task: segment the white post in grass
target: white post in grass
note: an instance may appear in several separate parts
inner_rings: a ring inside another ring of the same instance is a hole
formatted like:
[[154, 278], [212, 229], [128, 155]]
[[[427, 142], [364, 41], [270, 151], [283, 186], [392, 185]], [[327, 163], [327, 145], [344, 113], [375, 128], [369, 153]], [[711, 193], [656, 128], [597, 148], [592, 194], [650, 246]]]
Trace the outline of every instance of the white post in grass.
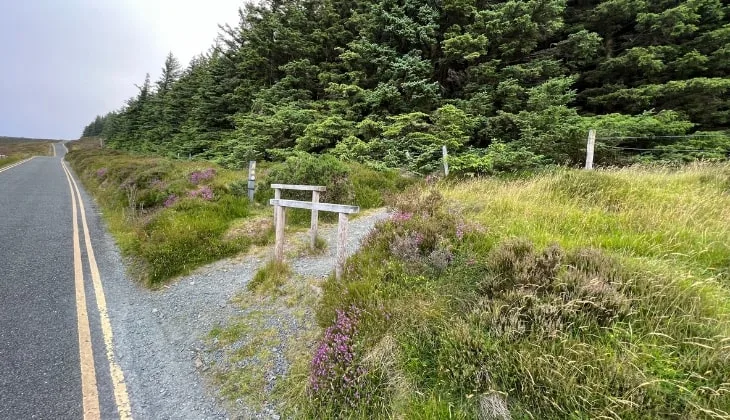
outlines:
[[256, 179], [255, 175], [256, 165], [256, 161], [249, 161], [248, 182], [248, 197], [251, 203], [254, 201], [255, 183]]
[[587, 145], [586, 157], [585, 170], [592, 170], [593, 168], [594, 153], [596, 136], [596, 130], [594, 129], [589, 130]]
[[[285, 209], [277, 204], [274, 206], [275, 228], [275, 249], [274, 256], [275, 260], [279, 262], [283, 261], [284, 247], [284, 241]], [[275, 194], [275, 200], [279, 200], [281, 197], [281, 190], [277, 188], [274, 190]]]
[[319, 191], [312, 191], [312, 199], [313, 207], [311, 212], [310, 235], [310, 247], [313, 251], [316, 247], [316, 242], [318, 226], [318, 211], [315, 205], [319, 203], [320, 193]]
[[336, 280], [341, 280], [346, 260], [346, 248], [348, 229], [348, 215], [345, 213], [339, 213], [337, 244], [337, 251], [335, 273]]
[[443, 145], [442, 148], [443, 162], [444, 170], [444, 174], [447, 178], [449, 174], [449, 168], [447, 160], [448, 154], [446, 145]]
[[104, 146], [104, 139], [100, 137], [100, 148], [102, 148], [103, 150]]

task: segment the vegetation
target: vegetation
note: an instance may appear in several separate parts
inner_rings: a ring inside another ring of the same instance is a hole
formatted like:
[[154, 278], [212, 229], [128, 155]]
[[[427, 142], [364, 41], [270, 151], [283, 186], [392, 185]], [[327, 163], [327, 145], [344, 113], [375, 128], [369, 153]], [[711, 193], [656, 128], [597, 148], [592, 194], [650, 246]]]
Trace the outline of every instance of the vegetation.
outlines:
[[168, 159], [127, 155], [118, 151], [96, 148], [97, 142], [84, 142], [73, 144], [67, 158], [88, 189], [96, 198], [104, 211], [104, 215], [124, 255], [132, 259], [135, 273], [144, 281], [153, 286], [172, 277], [186, 273], [201, 265], [244, 250], [251, 244], [268, 242], [271, 229], [248, 231], [238, 235], [228, 235], [229, 228], [242, 219], [256, 213], [245, 194], [236, 193], [230, 186], [244, 178], [245, 174], [223, 169], [208, 163], [173, 161]]
[[[135, 155], [112, 149], [101, 149], [95, 138], [72, 143], [67, 158], [86, 186], [101, 204], [110, 229], [115, 236], [123, 253], [134, 261], [135, 269], [140, 278], [152, 285], [186, 273], [199, 266], [245, 250], [249, 245], [267, 243], [273, 234], [271, 224], [266, 222], [270, 216], [269, 195], [273, 194], [268, 184], [286, 182], [297, 183], [312, 182], [326, 185], [330, 188], [323, 198], [358, 203], [365, 208], [381, 206], [385, 196], [413, 182], [392, 171], [375, 171], [356, 164], [345, 165], [333, 159], [314, 160], [295, 156], [280, 165], [260, 167], [257, 195], [261, 204], [252, 205], [247, 198], [247, 172], [229, 170], [205, 161], [183, 161], [144, 155]], [[292, 221], [309, 224], [309, 213], [290, 212]]]
[[525, 180], [485, 179], [414, 189], [396, 201], [394, 216], [378, 225], [359, 253], [348, 260], [343, 281], [328, 280], [316, 315], [323, 332], [310, 357], [290, 374], [289, 415], [308, 418], [502, 418], [507, 412], [514, 418], [727, 418], [730, 396], [727, 374], [730, 369], [730, 212], [730, 167], [726, 165], [696, 165], [677, 170], [661, 167], [592, 172], [559, 170]]
[[[650, 138], [599, 141], [597, 163], [626, 163], [626, 156], [607, 146], [650, 150], [640, 160], [673, 160], [685, 158], [665, 149], [683, 139], [659, 137], [729, 129], [730, 118], [730, 9], [722, 0], [496, 1], [472, 0], [421, 1], [409, 0], [269, 0], [247, 4], [240, 12], [240, 24], [225, 28], [218, 43], [184, 68], [171, 53], [165, 61], [160, 79], [153, 83], [148, 76], [140, 86], [138, 94], [117, 111], [97, 118], [83, 130], [85, 135], [103, 135], [114, 148], [173, 156], [190, 154], [236, 168], [251, 159], [279, 161], [295, 153], [330, 154], [342, 160], [362, 163], [375, 168], [406, 168], [423, 174], [437, 168], [442, 144], [449, 147], [455, 172], [487, 174], [529, 169], [548, 164], [575, 164], [582, 161], [587, 128], [597, 128], [600, 136], [641, 136]], [[695, 146], [717, 158], [727, 157], [728, 137], [719, 135]]]
[[47, 156], [52, 154], [52, 144], [55, 140], [47, 140], [20, 138], [0, 137], [0, 156], [5, 156], [0, 158], [0, 168], [34, 156]]

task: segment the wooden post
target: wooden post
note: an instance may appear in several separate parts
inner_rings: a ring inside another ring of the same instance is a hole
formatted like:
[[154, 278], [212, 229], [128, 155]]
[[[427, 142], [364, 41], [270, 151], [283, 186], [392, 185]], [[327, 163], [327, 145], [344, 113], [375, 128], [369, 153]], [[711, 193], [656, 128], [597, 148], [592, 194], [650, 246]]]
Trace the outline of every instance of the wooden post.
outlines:
[[444, 174], [447, 178], [449, 174], [449, 168], [447, 160], [448, 154], [446, 145], [443, 145], [442, 148], [443, 162], [444, 170]]
[[255, 187], [255, 183], [256, 177], [255, 178], [256, 161], [249, 161], [248, 184], [248, 196], [250, 201], [253, 202], [254, 200]]
[[[313, 208], [311, 212], [310, 235], [310, 247], [313, 251], [316, 246], [316, 242], [318, 227], [318, 210]], [[316, 205], [319, 203], [320, 193], [319, 191], [312, 191], [312, 203]]]
[[103, 150], [104, 146], [104, 139], [100, 137], [100, 148], [102, 148]]
[[337, 250], [335, 274], [336, 280], [341, 280], [346, 260], [346, 250], [348, 227], [348, 216], [344, 213], [339, 213], [337, 244]]
[[[275, 249], [274, 256], [275, 260], [280, 262], [283, 261], [284, 247], [284, 238], [285, 216], [285, 208], [278, 205], [274, 206], [275, 228]], [[281, 190], [275, 188], [275, 199], [280, 199], [281, 194]]]
[[587, 170], [592, 170], [593, 168], [594, 152], [596, 135], [596, 131], [593, 129], [589, 130], [587, 145], [586, 159], [585, 168]]

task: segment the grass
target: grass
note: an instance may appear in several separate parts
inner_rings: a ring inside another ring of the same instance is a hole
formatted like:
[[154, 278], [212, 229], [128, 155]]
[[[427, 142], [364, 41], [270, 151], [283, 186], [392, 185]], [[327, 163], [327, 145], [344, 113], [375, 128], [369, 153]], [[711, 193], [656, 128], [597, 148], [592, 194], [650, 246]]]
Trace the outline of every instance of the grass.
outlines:
[[52, 155], [52, 144], [55, 141], [47, 140], [38, 140], [0, 137], [0, 155], [5, 155], [5, 157], [0, 159], [0, 168], [10, 165], [33, 156], [48, 156]]
[[266, 208], [251, 206], [246, 196], [235, 188], [247, 175], [243, 172], [226, 170], [206, 162], [176, 161], [163, 158], [131, 155], [108, 149], [99, 149], [97, 141], [91, 140], [72, 144], [67, 159], [103, 209], [104, 216], [124, 255], [131, 259], [133, 271], [142, 281], [154, 287], [207, 263], [244, 251], [252, 244], [266, 244], [271, 236], [271, 226], [259, 221]]
[[343, 281], [327, 280], [316, 315], [322, 331], [316, 350], [295, 363], [286, 399], [287, 415], [306, 418], [505, 418], [508, 412], [512, 418], [694, 418], [727, 419], [730, 413], [730, 227], [730, 165], [693, 165], [679, 169], [638, 167], [594, 172], [562, 170], [522, 180], [478, 179], [439, 185], [434, 189], [416, 189], [397, 199], [395, 215], [367, 238], [360, 252], [348, 260]]
[[[185, 161], [142, 155], [133, 155], [110, 149], [100, 149], [98, 138], [90, 138], [68, 144], [71, 150], [67, 159], [88, 189], [100, 203], [106, 220], [122, 251], [132, 262], [132, 271], [143, 281], [152, 286], [157, 286], [207, 263], [245, 251], [252, 244], [267, 245], [272, 239], [271, 212], [267, 199], [252, 205], [247, 198], [247, 171], [228, 170], [206, 161]], [[383, 196], [413, 181], [404, 180], [396, 173], [379, 173], [355, 164], [350, 172], [354, 187], [354, 199], [363, 206], [382, 206]], [[293, 211], [288, 214], [290, 224], [309, 225], [309, 211], [298, 214]], [[259, 165], [259, 179], [265, 180], [269, 165]], [[258, 188], [271, 192], [262, 180]]]
[[271, 260], [255, 274], [251, 281], [247, 284], [247, 288], [251, 291], [264, 294], [276, 294], [279, 290], [286, 282], [292, 270], [286, 262]]

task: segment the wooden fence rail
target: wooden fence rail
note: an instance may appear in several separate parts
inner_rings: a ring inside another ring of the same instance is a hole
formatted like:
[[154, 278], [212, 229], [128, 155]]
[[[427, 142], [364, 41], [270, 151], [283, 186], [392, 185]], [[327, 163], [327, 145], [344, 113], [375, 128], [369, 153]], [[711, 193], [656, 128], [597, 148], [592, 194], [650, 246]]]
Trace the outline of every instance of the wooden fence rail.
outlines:
[[[310, 230], [310, 246], [314, 248], [317, 234], [318, 216], [318, 211], [325, 211], [338, 213], [338, 230], [335, 275], [338, 280], [341, 278], [346, 258], [346, 250], [348, 227], [348, 214], [359, 213], [359, 207], [355, 206], [324, 203], [319, 203], [319, 192], [327, 191], [325, 187], [319, 186], [272, 184], [272, 187], [275, 191], [275, 198], [269, 201], [274, 208], [275, 228], [275, 240], [274, 259], [282, 262], [284, 255], [284, 244], [285, 208], [292, 208], [307, 209], [312, 211], [312, 216]], [[313, 191], [312, 202], [281, 199], [281, 191], [286, 189], [290, 190]]]

